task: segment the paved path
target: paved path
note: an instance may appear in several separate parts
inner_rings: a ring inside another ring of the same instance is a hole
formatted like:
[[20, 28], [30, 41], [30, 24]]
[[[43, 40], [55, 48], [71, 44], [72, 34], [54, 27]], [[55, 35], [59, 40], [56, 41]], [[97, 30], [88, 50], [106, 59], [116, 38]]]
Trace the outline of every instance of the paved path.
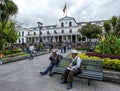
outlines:
[[[50, 55], [51, 54], [47, 54], [45, 55], [44, 55], [36, 57], [32, 60], [27, 59], [19, 61], [6, 64], [0, 65], [0, 91], [67, 91], [66, 89], [66, 85], [63, 85], [59, 83], [60, 81], [61, 75], [54, 75], [54, 77], [49, 77], [48, 75], [44, 76], [40, 75], [39, 73], [43, 68], [47, 66], [49, 62], [48, 58]], [[109, 83], [107, 82], [93, 81], [89, 87], [87, 84], [87, 80], [78, 78], [76, 78], [74, 79], [73, 88], [69, 91], [120, 91], [120, 84]], [[68, 54], [67, 52], [64, 56]]]

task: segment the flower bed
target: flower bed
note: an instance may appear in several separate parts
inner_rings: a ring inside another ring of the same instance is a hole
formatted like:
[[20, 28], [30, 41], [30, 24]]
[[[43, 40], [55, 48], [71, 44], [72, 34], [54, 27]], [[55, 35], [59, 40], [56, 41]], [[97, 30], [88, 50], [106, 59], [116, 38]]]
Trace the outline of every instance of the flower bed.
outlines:
[[87, 52], [86, 55], [91, 56], [96, 56], [102, 58], [108, 58], [115, 59], [119, 59], [120, 61], [120, 55], [114, 55], [102, 54], [94, 52]]
[[95, 60], [101, 59], [103, 62], [103, 68], [105, 69], [119, 71], [120, 73], [120, 60], [118, 59], [102, 58], [102, 59], [99, 57], [93, 56], [89, 56], [84, 53], [80, 54], [77, 55], [81, 58], [93, 59], [97, 59]]
[[[101, 60], [103, 61], [103, 68], [109, 70], [119, 71], [120, 73], [120, 60], [118, 59], [102, 58], [94, 56], [89, 56], [84, 53], [80, 53], [82, 54], [78, 54], [79, 57], [83, 59], [88, 59]], [[66, 56], [70, 58], [71, 58], [71, 55]]]

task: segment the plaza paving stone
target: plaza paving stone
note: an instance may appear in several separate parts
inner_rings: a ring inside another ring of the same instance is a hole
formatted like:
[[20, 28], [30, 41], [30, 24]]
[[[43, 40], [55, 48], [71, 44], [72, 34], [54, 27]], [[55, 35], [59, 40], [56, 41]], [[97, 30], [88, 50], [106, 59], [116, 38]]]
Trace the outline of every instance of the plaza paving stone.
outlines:
[[[49, 63], [48, 57], [49, 59], [50, 54], [44, 54], [46, 55], [38, 56], [36, 57], [32, 60], [27, 59], [19, 61], [6, 64], [0, 65], [0, 91], [67, 91], [66, 89], [66, 85], [64, 85], [60, 84], [61, 79], [61, 75], [59, 75], [57, 74], [52, 77], [50, 77], [47, 75], [43, 76], [38, 73], [45, 68]], [[92, 81], [90, 86], [87, 85], [87, 80], [85, 79], [80, 78], [76, 78], [74, 79], [73, 88], [69, 91], [120, 91], [120, 84], [106, 82], [98, 81]], [[66, 53], [62, 55], [67, 56], [69, 52]]]

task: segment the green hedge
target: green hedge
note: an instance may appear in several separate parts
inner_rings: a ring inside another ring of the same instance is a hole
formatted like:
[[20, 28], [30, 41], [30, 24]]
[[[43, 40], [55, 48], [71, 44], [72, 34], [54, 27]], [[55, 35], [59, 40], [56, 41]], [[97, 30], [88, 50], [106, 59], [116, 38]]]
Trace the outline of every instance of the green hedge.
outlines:
[[22, 49], [21, 48], [17, 48], [15, 49], [10, 50], [6, 50], [0, 51], [0, 53], [2, 53], [4, 55], [8, 55], [12, 54], [21, 53], [22, 51]]
[[103, 59], [103, 66], [106, 70], [107, 69], [113, 70], [120, 71], [120, 60], [116, 59], [112, 59], [114, 60], [108, 58], [104, 58], [106, 59]]
[[76, 50], [88, 50], [90, 48], [76, 48]]

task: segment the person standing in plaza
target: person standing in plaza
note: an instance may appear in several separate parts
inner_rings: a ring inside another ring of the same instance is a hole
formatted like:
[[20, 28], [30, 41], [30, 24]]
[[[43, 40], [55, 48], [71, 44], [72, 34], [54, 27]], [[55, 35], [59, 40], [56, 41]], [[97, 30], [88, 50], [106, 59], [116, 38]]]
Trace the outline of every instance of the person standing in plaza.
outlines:
[[71, 50], [71, 45], [69, 43], [68, 48], [68, 50]]
[[2, 60], [3, 54], [0, 53], [0, 64], [2, 64]]
[[30, 60], [33, 59], [33, 54], [34, 46], [31, 44], [29, 47], [30, 59], [29, 57]]
[[81, 69], [82, 59], [77, 56], [78, 52], [77, 50], [72, 50], [72, 57], [73, 59], [71, 63], [66, 69], [64, 73], [62, 78], [63, 78], [62, 82], [60, 83], [63, 84], [67, 83], [67, 88], [65, 89], [71, 89], [72, 88], [72, 84], [74, 76], [77, 75], [77, 74], [82, 72]]
[[61, 48], [61, 53], [63, 53], [63, 46], [61, 44], [60, 50]]
[[52, 54], [49, 58], [50, 62], [51, 61], [49, 65], [48, 66], [44, 71], [40, 72], [41, 75], [45, 75], [49, 72], [50, 72], [49, 75], [50, 76], [51, 76], [55, 73], [52, 73], [52, 69], [57, 66], [58, 66], [60, 59], [61, 61], [61, 56], [56, 53], [58, 51], [56, 50], [52, 50]]

